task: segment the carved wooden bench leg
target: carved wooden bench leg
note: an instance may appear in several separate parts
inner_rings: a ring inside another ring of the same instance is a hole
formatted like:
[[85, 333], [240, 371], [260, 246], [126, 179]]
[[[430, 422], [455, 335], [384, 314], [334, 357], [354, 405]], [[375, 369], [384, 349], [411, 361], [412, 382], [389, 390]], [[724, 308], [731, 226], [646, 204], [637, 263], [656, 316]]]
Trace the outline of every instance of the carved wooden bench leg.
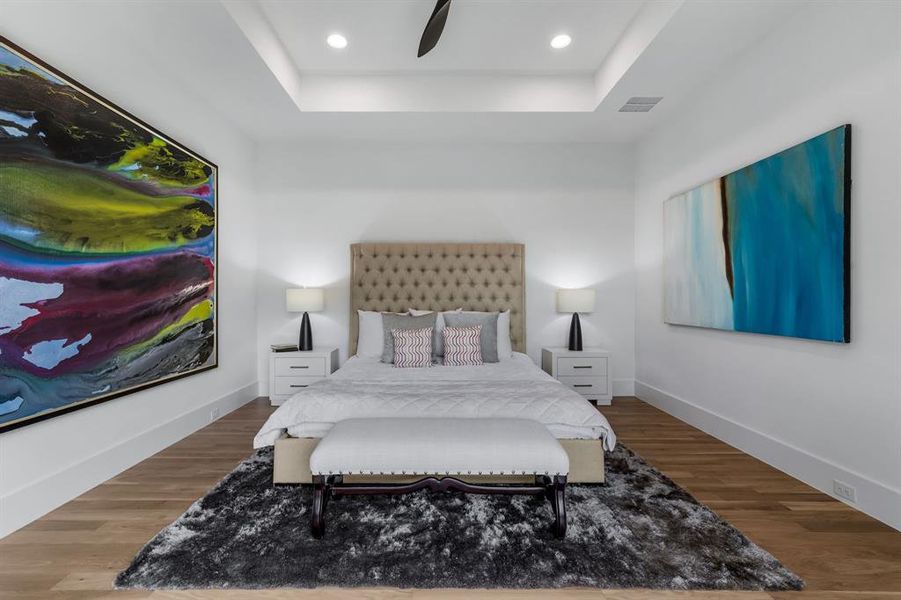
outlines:
[[338, 501], [343, 497], [340, 495], [335, 493], [335, 487], [340, 486], [344, 483], [343, 475], [332, 475], [327, 478], [326, 482], [329, 492], [326, 502], [327, 503], [333, 500]]
[[313, 501], [311, 519], [311, 529], [313, 537], [320, 540], [324, 535], [325, 529], [325, 510], [328, 498], [329, 490], [327, 484], [327, 478], [322, 475], [315, 475], [313, 478], [314, 491], [313, 492]]
[[457, 490], [469, 493], [488, 494], [525, 494], [543, 496], [551, 503], [554, 515], [553, 533], [559, 538], [565, 537], [566, 527], [565, 490], [567, 477], [536, 475], [533, 486], [491, 486], [468, 483], [452, 477], [427, 477], [412, 483], [395, 485], [377, 484], [344, 484], [342, 475], [313, 475], [313, 501], [311, 517], [311, 530], [314, 538], [321, 539], [325, 531], [325, 513], [330, 498], [345, 495], [401, 494], [409, 493], [422, 489], [433, 491], [444, 491]]
[[561, 538], [565, 538], [567, 525], [566, 506], [565, 501], [565, 491], [567, 476], [555, 476], [553, 486], [553, 497], [552, 504], [554, 508], [555, 519], [554, 530], [556, 537]]

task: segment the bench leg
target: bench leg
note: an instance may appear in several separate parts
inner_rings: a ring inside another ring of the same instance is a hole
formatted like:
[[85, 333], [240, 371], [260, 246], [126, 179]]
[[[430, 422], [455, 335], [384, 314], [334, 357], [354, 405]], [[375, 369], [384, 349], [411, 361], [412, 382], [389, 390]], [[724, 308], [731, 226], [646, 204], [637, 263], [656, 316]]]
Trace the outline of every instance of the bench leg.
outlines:
[[311, 528], [312, 534], [315, 539], [320, 539], [324, 536], [325, 526], [325, 510], [329, 491], [326, 484], [326, 477], [321, 475], [315, 475], [313, 479], [314, 490], [313, 495], [313, 501], [311, 517]]
[[329, 488], [329, 493], [326, 499], [327, 502], [332, 500], [339, 501], [342, 496], [334, 493], [334, 486], [341, 486], [344, 482], [343, 475], [334, 475], [327, 478], [326, 482]]
[[565, 538], [567, 525], [565, 497], [565, 489], [567, 478], [566, 476], [555, 476], [553, 481], [552, 490], [553, 499], [551, 500], [554, 511], [555, 520], [553, 530], [557, 538]]

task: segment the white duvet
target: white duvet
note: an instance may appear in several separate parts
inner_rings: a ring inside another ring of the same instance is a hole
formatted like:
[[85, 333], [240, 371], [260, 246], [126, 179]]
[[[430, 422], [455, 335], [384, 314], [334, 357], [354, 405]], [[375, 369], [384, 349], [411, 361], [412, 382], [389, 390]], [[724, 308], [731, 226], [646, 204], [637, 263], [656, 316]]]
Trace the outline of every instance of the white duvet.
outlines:
[[614, 432], [602, 414], [584, 398], [537, 368], [528, 356], [516, 352], [512, 359], [480, 366], [415, 368], [401, 369], [374, 359], [352, 358], [330, 377], [309, 386], [288, 400], [271, 415], [254, 439], [254, 448], [271, 445], [286, 432], [293, 437], [323, 437], [335, 423], [345, 419], [390, 417], [401, 418], [427, 417], [480, 418], [490, 417], [523, 418], [542, 422], [558, 439], [602, 439], [605, 449], [612, 450], [616, 441]]

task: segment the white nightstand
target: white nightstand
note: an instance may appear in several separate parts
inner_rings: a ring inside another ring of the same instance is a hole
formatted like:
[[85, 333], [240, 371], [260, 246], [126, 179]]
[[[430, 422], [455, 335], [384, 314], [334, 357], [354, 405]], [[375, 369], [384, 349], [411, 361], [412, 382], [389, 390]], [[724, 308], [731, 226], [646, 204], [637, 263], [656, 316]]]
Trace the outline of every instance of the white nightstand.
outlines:
[[327, 377], [337, 369], [339, 353], [337, 348], [324, 348], [311, 351], [270, 352], [270, 367], [269, 396], [271, 404], [275, 406], [280, 405], [300, 390], [317, 381]]
[[571, 351], [566, 348], [542, 348], [542, 355], [541, 366], [543, 370], [586, 398], [600, 405], [610, 405], [612, 398], [612, 370], [610, 366], [610, 353], [601, 349], [589, 348], [582, 351]]

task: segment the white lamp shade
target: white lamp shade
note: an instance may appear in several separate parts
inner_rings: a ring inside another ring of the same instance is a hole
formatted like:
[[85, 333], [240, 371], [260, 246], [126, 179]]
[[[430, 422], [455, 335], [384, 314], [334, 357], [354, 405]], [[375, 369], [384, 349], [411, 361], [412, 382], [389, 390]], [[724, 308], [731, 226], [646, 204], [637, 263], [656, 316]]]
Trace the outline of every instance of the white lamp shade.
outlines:
[[589, 313], [593, 312], [595, 308], [596, 290], [592, 289], [561, 289], [557, 291], [557, 313]]
[[286, 290], [286, 307], [288, 312], [318, 312], [324, 310], [324, 290], [320, 288], [295, 288]]

